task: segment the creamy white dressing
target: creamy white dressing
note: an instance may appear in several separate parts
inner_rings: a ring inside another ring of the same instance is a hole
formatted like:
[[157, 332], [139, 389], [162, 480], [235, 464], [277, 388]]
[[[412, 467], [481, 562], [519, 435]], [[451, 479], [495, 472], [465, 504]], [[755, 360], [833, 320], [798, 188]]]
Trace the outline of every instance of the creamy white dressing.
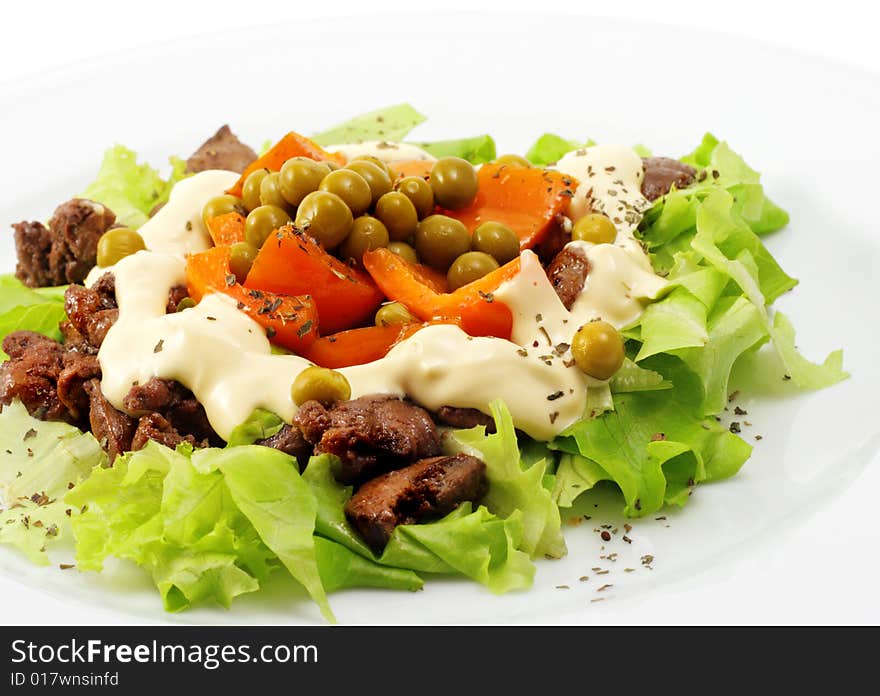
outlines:
[[420, 147], [411, 144], [386, 141], [366, 141], [361, 143], [351, 144], [335, 144], [325, 148], [328, 152], [344, 154], [348, 161], [358, 156], [371, 155], [387, 163], [416, 160], [435, 161], [435, 157]]
[[[476, 408], [488, 414], [490, 401], [500, 397], [508, 405], [517, 426], [537, 439], [549, 439], [583, 416], [588, 386], [598, 383], [572, 366], [569, 344], [578, 327], [599, 317], [620, 328], [639, 317], [644, 299], [656, 297], [667, 284], [643, 266], [644, 253], [638, 244], [621, 244], [631, 238], [634, 227], [620, 228], [615, 245], [572, 242], [590, 261], [590, 271], [582, 293], [569, 312], [560, 302], [535, 253], [526, 250], [521, 256], [521, 271], [493, 294], [513, 311], [512, 340], [470, 337], [453, 325], [428, 326], [394, 347], [385, 357], [370, 364], [341, 369], [351, 384], [353, 397], [376, 393], [407, 395], [432, 410], [445, 405]], [[297, 356], [273, 354], [263, 329], [223, 294], [206, 295], [196, 307], [172, 314], [165, 313], [168, 290], [185, 281], [185, 255], [208, 248], [211, 243], [200, 217], [205, 202], [230, 187], [239, 176], [231, 172], [203, 172], [177, 184], [166, 207], [140, 229], [149, 248], [93, 275], [114, 271], [120, 318], [109, 331], [98, 355], [103, 372], [102, 391], [120, 411], [129, 389], [154, 377], [177, 380], [190, 389], [204, 406], [212, 426], [224, 439], [257, 408], [269, 409], [289, 423], [297, 411], [289, 392], [296, 375], [311, 363]], [[628, 187], [641, 185], [626, 149], [619, 148], [594, 157], [587, 166], [614, 167], [612, 153], [621, 154], [620, 175]], [[606, 189], [593, 187], [593, 209], [600, 198], [608, 210], [610, 195]], [[584, 155], [573, 155], [568, 161], [583, 165]], [[393, 149], [376, 147], [376, 152]]]

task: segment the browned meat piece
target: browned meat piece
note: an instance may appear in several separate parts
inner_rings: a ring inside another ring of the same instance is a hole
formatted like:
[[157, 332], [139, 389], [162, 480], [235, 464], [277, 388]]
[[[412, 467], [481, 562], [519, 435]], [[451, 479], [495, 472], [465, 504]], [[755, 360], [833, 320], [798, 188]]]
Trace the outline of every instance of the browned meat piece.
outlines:
[[63, 403], [70, 413], [72, 418], [78, 422], [83, 420], [89, 409], [90, 399], [84, 388], [85, 383], [92, 379], [101, 377], [101, 368], [96, 356], [88, 353], [82, 353], [68, 349], [63, 355], [63, 367], [57, 379], [57, 393], [59, 400]]
[[342, 466], [337, 475], [338, 480], [346, 484], [360, 483], [382, 472], [399, 468], [414, 460], [439, 455], [440, 443], [437, 429], [426, 410], [391, 395], [370, 395], [350, 401], [336, 403], [328, 409], [316, 401], [309, 401], [301, 406], [294, 419], [307, 441], [315, 445], [315, 453], [332, 453], [341, 459]]
[[476, 409], [470, 408], [463, 408], [448, 406], [443, 406], [435, 413], [436, 419], [440, 424], [459, 429], [469, 429], [481, 425], [486, 427], [486, 432], [490, 434], [496, 432], [494, 420], [491, 416], [487, 415]]
[[582, 251], [576, 248], [566, 248], [559, 252], [547, 268], [547, 275], [553, 287], [566, 309], [570, 309], [582, 290], [589, 271], [589, 261]]
[[231, 131], [228, 125], [224, 125], [210, 138], [201, 145], [186, 161], [186, 170], [189, 174], [214, 169], [223, 169], [242, 173], [257, 157], [256, 153], [249, 147], [241, 142]]
[[67, 420], [71, 419], [66, 406], [59, 398], [57, 391], [57, 380], [63, 368], [63, 347], [55, 341], [41, 334], [29, 331], [18, 331], [6, 336], [2, 343], [3, 350], [9, 355], [10, 359], [0, 364], [0, 403], [7, 404], [16, 398], [20, 399], [30, 414], [36, 418], [47, 420]]
[[101, 235], [115, 223], [115, 215], [103, 205], [84, 199], [73, 199], [57, 207], [47, 227], [38, 222], [24, 222], [13, 224], [17, 258], [16, 276], [26, 285], [33, 287], [48, 286], [82, 282], [96, 262], [97, 242]]
[[642, 193], [647, 199], [652, 201], [668, 193], [674, 184], [677, 189], [685, 188], [693, 182], [696, 172], [694, 168], [675, 159], [663, 157], [643, 158], [644, 168], [644, 176], [641, 188]]
[[66, 336], [74, 338], [78, 334], [83, 342], [95, 349], [99, 348], [105, 336], [118, 317], [118, 312], [115, 296], [115, 281], [111, 273], [106, 273], [90, 288], [74, 284], [70, 285], [65, 292], [65, 308], [70, 323], [70, 327], [61, 327]]
[[396, 526], [403, 524], [411, 524], [443, 516], [465, 501], [477, 501], [485, 494], [488, 485], [485, 475], [485, 465], [481, 460], [465, 454], [424, 459], [404, 468], [381, 475], [365, 483], [345, 505], [345, 512], [348, 519], [375, 552], [379, 554], [388, 542]]
[[560, 224], [554, 224], [543, 241], [533, 249], [544, 265], [549, 264], [563, 249], [571, 240], [571, 233], [565, 231]]
[[137, 451], [145, 447], [148, 441], [152, 440], [172, 449], [183, 442], [188, 442], [196, 446], [204, 446], [197, 443], [192, 435], [181, 435], [168, 420], [158, 413], [151, 413], [139, 419], [130, 447], [131, 451]]
[[178, 285], [171, 288], [166, 308], [166, 313], [171, 314], [175, 313], [180, 302], [189, 296], [188, 291], [185, 285]]
[[[220, 444], [220, 440], [210, 425], [203, 407], [195, 398], [191, 392], [177, 381], [153, 378], [143, 384], [133, 386], [123, 399], [123, 405], [126, 410], [142, 416], [158, 413], [175, 431], [185, 436], [198, 446], [208, 446], [208, 444]], [[154, 424], [149, 424], [150, 429], [158, 427]]]
[[261, 440], [257, 440], [254, 444], [266, 446], [279, 450], [296, 458], [301, 470], [304, 469], [313, 453], [313, 447], [304, 437], [298, 428], [284, 424], [279, 432], [272, 436]]
[[90, 402], [89, 419], [92, 433], [108, 454], [109, 462], [112, 464], [116, 456], [132, 448], [132, 440], [135, 430], [135, 420], [114, 408], [104, 396], [101, 390], [100, 380], [96, 378], [85, 383], [84, 389], [89, 397]]

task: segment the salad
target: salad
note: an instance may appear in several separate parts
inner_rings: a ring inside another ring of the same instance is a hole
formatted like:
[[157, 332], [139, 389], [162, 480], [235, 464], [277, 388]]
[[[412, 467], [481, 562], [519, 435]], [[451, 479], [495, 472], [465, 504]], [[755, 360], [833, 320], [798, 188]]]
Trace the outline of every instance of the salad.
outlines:
[[728, 403], [730, 372], [739, 359], [760, 350], [776, 355], [779, 378], [812, 390], [846, 379], [840, 350], [816, 365], [796, 350], [794, 328], [771, 304], [797, 284], [770, 254], [760, 238], [785, 226], [789, 216], [765, 195], [757, 174], [725, 143], [708, 134], [683, 158], [657, 157], [644, 148], [542, 135], [524, 155], [501, 155], [490, 135], [420, 143], [409, 134], [425, 117], [405, 103], [362, 115], [315, 136], [290, 132], [258, 155], [224, 126], [185, 161], [173, 156], [167, 178], [118, 144], [107, 151], [96, 179], [47, 221], [14, 223], [17, 273], [0, 278], [0, 403], [0, 539], [42, 565], [72, 544], [78, 569], [99, 572], [110, 556], [135, 562], [150, 574], [169, 612], [210, 601], [227, 607], [238, 595], [258, 591], [273, 572], [290, 573], [332, 621], [328, 593], [356, 586], [416, 591], [434, 575], [461, 575], [499, 593], [530, 587], [537, 559], [566, 555], [561, 519], [577, 498], [601, 482], [618, 487], [624, 515], [635, 518], [685, 503], [700, 485], [736, 475], [753, 447], [718, 418]]

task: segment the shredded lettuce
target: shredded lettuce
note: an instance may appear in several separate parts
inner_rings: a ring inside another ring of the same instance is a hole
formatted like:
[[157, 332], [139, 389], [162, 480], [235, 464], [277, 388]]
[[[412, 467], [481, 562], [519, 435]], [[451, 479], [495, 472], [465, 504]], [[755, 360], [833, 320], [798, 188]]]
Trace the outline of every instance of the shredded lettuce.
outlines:
[[311, 139], [318, 144], [324, 146], [343, 143], [355, 143], [374, 140], [402, 141], [413, 128], [425, 121], [426, 117], [409, 104], [402, 103], [363, 114], [315, 135]]
[[173, 168], [168, 180], [162, 178], [159, 172], [146, 163], [138, 164], [136, 154], [131, 150], [121, 145], [115, 145], [106, 151], [97, 176], [79, 196], [99, 202], [114, 212], [118, 223], [136, 229], [146, 222], [154, 207], [167, 201], [174, 184], [184, 177], [185, 162], [177, 157], [168, 158]]
[[93, 436], [65, 423], [40, 421], [32, 417], [17, 399], [0, 411], [0, 529], [0, 542], [19, 548], [34, 562], [44, 565], [49, 562], [45, 552], [46, 545], [63, 537], [73, 512], [63, 499], [69, 488], [88, 476], [92, 469], [106, 462], [106, 456]]
[[492, 137], [488, 135], [481, 135], [469, 138], [417, 143], [416, 144], [437, 158], [452, 156], [467, 160], [473, 164], [480, 164], [492, 161], [496, 158], [496, 146]]

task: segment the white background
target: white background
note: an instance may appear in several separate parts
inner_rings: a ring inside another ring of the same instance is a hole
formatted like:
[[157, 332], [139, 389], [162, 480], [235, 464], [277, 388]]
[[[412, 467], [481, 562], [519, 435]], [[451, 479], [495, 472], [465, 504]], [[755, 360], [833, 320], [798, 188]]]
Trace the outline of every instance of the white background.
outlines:
[[[495, 10], [507, 13], [536, 11], [543, 3], [520, 0], [495, 1], [485, 0], [333, 0], [318, 1], [222, 0], [191, 2], [180, 0], [154, 0], [139, 3], [93, 0], [42, 2], [18, 0], [5, 4], [0, 34], [0, 81], [18, 78], [87, 58], [121, 50], [134, 51], [151, 44], [200, 33], [336, 14], [350, 15], [384, 13], [410, 31], [418, 32], [420, 22], [428, 22], [431, 13], [438, 10]], [[833, 3], [808, 1], [796, 3], [749, 0], [714, 2], [710, 0], [581, 0], [551, 0], [552, 10], [583, 14], [585, 23], [590, 15], [646, 20], [746, 35], [779, 45], [826, 55], [842, 61], [880, 71], [880, 42], [877, 37], [876, 10], [865, 0], [837, 0]], [[535, 37], [538, 43], [552, 44], [552, 37]], [[407, 15], [419, 17], [420, 21], [406, 20]]]
[[[60, 3], [21, 2], [5, 7], [0, 34], [0, 82], [20, 79], [82, 60], [120, 51], [140, 51], [155, 43], [207, 32], [328, 15], [332, 12], [350, 15], [384, 13], [404, 31], [417, 31], [421, 23], [429, 22], [432, 10], [489, 10], [503, 7], [504, 13], [534, 11], [538, 3], [509, 1], [501, 3], [453, 0], [418, 2], [333, 0], [304, 7], [299, 2], [230, 2], [190, 3], [155, 0], [144, 3], [81, 1]], [[553, 9], [584, 15], [571, 21], [589, 22], [589, 14], [662, 22], [749, 36], [786, 47], [818, 54], [880, 73], [880, 50], [873, 13], [864, 2], [845, 0], [813, 6], [739, 0], [719, 4], [707, 0], [676, 2], [630, 0], [626, 3], [554, 1]], [[801, 605], [795, 598], [776, 607], [775, 621], [831, 623], [877, 621], [877, 601], [872, 598], [863, 615], [861, 603], [876, 596], [876, 577], [859, 569], [859, 557], [876, 556], [880, 543], [876, 524], [871, 530], [841, 527], [838, 534], [813, 522], [787, 534], [786, 543], [809, 557], [818, 538], [835, 540], [835, 556], [848, 561], [845, 586], [837, 586], [834, 577], [781, 566], [767, 551], [756, 555], [750, 567], [740, 566], [743, 596], [760, 596], [772, 587], [776, 592], [787, 583], [799, 585], [796, 597], [812, 596], [818, 599], [812, 605]], [[39, 622], [78, 620], [84, 623], [116, 622], [118, 618], [97, 608], [75, 608], [58, 599], [40, 595]], [[724, 617], [725, 622], [736, 622], [736, 617], [718, 610], [717, 597], [710, 586], [701, 591], [690, 588], [684, 600], [691, 606], [687, 616]], [[31, 603], [12, 597], [3, 597], [1, 623], [28, 623], [34, 618]], [[868, 490], [850, 495], [846, 505], [872, 505], [875, 497]], [[821, 519], [834, 519], [837, 512], [845, 519], [847, 509], [832, 509]], [[552, 36], [535, 37], [537, 43], [552, 45]], [[639, 621], [638, 614], [622, 615], [624, 622]], [[230, 46], [230, 57], [234, 60], [235, 48]], [[118, 104], [113, 108], [134, 108]]]

